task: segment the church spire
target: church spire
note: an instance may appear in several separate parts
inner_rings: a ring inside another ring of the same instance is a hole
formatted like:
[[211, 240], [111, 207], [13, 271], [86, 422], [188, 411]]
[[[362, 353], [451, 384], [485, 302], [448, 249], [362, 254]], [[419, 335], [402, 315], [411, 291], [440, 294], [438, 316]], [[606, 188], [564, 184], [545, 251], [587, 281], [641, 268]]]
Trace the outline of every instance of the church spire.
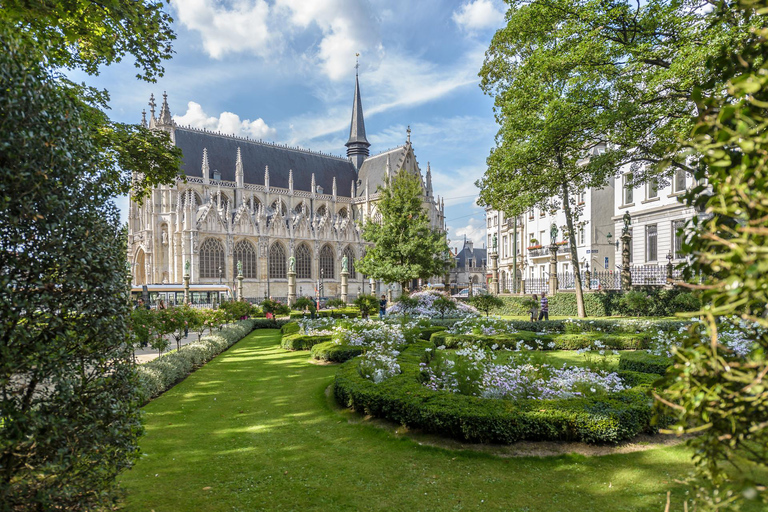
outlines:
[[347, 156], [352, 162], [355, 168], [359, 170], [363, 162], [369, 155], [369, 148], [370, 144], [366, 138], [363, 111], [359, 86], [358, 73], [359, 63], [356, 63], [356, 70], [355, 87], [349, 139], [345, 145], [347, 148]]
[[201, 167], [204, 184], [208, 184], [209, 180], [209, 170], [210, 172], [208, 157], [207, 152], [207, 148], [204, 148], [203, 150], [202, 167]]
[[169, 126], [173, 124], [173, 122], [170, 111], [167, 101], [167, 94], [164, 90], [163, 97], [163, 102], [161, 106], [160, 116], [157, 124]]
[[433, 193], [432, 182], [431, 169], [429, 161], [428, 163], [428, 167], [426, 175], [426, 196], [431, 197]]

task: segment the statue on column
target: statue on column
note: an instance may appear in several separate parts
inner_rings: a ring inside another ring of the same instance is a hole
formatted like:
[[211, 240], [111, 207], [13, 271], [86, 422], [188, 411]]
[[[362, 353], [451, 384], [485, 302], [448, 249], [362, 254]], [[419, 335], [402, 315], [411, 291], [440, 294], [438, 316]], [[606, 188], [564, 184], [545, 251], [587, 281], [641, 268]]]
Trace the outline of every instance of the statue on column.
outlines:
[[348, 272], [348, 258], [345, 254], [342, 258], [342, 272]]
[[494, 253], [496, 252], [497, 248], [497, 235], [498, 234], [494, 233], [492, 239], [492, 248]]
[[184, 268], [185, 270], [185, 274], [188, 275], [189, 275], [190, 269], [190, 261], [188, 260], [186, 260]]
[[238, 276], [242, 276], [243, 274], [243, 268], [242, 261], [238, 260], [237, 264], [237, 268]]
[[558, 229], [555, 223], [552, 223], [550, 231], [551, 240], [551, 244], [555, 244], [556, 242], [557, 237], [558, 233]]
[[290, 256], [289, 259], [289, 271], [291, 272], [295, 272], [296, 270], [296, 260], [294, 256]]

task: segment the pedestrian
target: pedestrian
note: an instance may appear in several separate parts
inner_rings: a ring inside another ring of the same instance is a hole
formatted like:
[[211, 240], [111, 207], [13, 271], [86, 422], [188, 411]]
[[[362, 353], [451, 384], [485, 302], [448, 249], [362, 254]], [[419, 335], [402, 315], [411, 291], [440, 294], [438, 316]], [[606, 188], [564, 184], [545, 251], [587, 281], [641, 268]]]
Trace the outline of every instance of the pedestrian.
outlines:
[[535, 322], [537, 320], [539, 311], [539, 300], [537, 295], [533, 293], [532, 300], [532, 305], [530, 311], [530, 320], [531, 322]]
[[167, 309], [167, 307], [164, 302], [163, 299], [159, 299], [158, 302], [157, 309], [159, 310], [163, 310]]
[[542, 292], [542, 295], [540, 303], [540, 312], [538, 318], [539, 321], [544, 320], [549, 321], [548, 310], [548, 300], [546, 296], [546, 292]]
[[383, 294], [381, 295], [381, 299], [379, 302], [380, 307], [379, 314], [379, 318], [383, 320], [386, 313], [387, 300], [385, 295]]

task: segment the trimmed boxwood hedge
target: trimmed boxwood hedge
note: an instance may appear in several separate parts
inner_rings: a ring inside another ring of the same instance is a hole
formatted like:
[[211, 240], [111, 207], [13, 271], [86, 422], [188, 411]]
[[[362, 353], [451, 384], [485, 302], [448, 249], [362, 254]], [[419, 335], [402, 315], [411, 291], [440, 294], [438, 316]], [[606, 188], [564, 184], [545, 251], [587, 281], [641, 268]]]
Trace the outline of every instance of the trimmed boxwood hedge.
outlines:
[[653, 355], [643, 351], [636, 351], [638, 352], [621, 353], [619, 364], [619, 369], [624, 370], [628, 370], [650, 374], [664, 375], [669, 367], [672, 365], [672, 359], [665, 356], [661, 356]]
[[[530, 348], [542, 348], [546, 350], [573, 350], [590, 347], [596, 341], [602, 342], [607, 349], [624, 350], [632, 350], [648, 347], [650, 333], [630, 334], [617, 334], [609, 335], [601, 333], [559, 334], [542, 334], [525, 331], [515, 333], [489, 336], [481, 335], [457, 335], [444, 332], [438, 332], [433, 334], [430, 339], [437, 346], [444, 346], [448, 348], [456, 348], [465, 343], [487, 347], [495, 345], [505, 348], [515, 348], [518, 342], [522, 341]], [[552, 348], [547, 346], [552, 341], [556, 345]], [[544, 345], [537, 345], [534, 340], [538, 340]]]
[[391, 420], [411, 428], [444, 435], [464, 441], [484, 443], [511, 443], [523, 440], [546, 441], [580, 441], [590, 443], [616, 443], [633, 438], [640, 433], [654, 433], [657, 427], [651, 425], [652, 401], [648, 393], [653, 378], [645, 374], [623, 371], [618, 373], [634, 388], [606, 396], [543, 401], [537, 400], [512, 401], [480, 398], [430, 390], [421, 384], [419, 363], [424, 360], [425, 348], [435, 348], [431, 342], [419, 342], [405, 349], [398, 358], [402, 373], [377, 384], [361, 377], [358, 371], [358, 362], [353, 360], [343, 364], [337, 373], [334, 385], [334, 394], [337, 402], [362, 413]]
[[281, 341], [281, 347], [286, 350], [308, 350], [318, 343], [326, 342], [331, 340], [331, 335], [323, 335], [315, 336], [303, 335], [299, 333], [283, 335]]
[[[314, 315], [318, 318], [332, 317], [330, 318], [341, 318], [345, 317], [352, 318], [360, 318], [360, 312], [358, 308], [352, 307], [347, 308], [329, 309], [316, 311]], [[293, 311], [289, 314], [291, 319], [295, 319], [310, 318], [310, 315], [300, 311]]]
[[328, 340], [327, 342], [319, 343], [312, 346], [310, 353], [313, 359], [324, 361], [341, 363], [349, 360], [363, 353], [363, 348], [358, 346], [340, 345]]
[[433, 327], [422, 328], [419, 334], [420, 339], [428, 341], [434, 333], [443, 331], [447, 328], [443, 326], [431, 326]]

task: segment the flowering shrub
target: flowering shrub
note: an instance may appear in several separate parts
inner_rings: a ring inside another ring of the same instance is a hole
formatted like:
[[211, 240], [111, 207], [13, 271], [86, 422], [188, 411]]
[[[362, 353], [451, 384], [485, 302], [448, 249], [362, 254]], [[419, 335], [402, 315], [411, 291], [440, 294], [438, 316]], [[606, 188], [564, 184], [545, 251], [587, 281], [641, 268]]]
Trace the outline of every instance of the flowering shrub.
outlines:
[[517, 332], [509, 322], [497, 317], [468, 317], [456, 322], [447, 332], [452, 334], [467, 335], [473, 334], [478, 335], [492, 336], [499, 334], [512, 334]]
[[328, 335], [333, 334], [332, 329], [336, 323], [336, 319], [328, 317], [324, 318], [306, 319], [299, 320], [298, 324], [300, 328], [300, 332], [305, 335]]
[[[739, 318], [734, 317], [721, 319], [717, 336], [718, 343], [725, 351], [731, 355], [742, 358], [748, 356], [754, 347], [754, 340], [760, 336], [763, 330], [759, 325], [747, 322]], [[671, 357], [675, 349], [682, 346], [684, 338], [691, 335], [689, 328], [682, 326], [676, 331], [668, 331], [658, 330], [653, 337], [648, 352], [653, 355]], [[704, 324], [694, 317], [692, 329], [698, 333], [702, 337], [705, 331]]]
[[339, 320], [337, 324], [332, 330], [333, 334], [332, 340], [336, 343], [341, 345], [360, 346], [390, 346], [395, 347], [406, 343], [406, 337], [403, 331], [403, 326], [399, 324], [390, 324], [376, 320], [366, 319]]
[[[414, 299], [418, 302], [412, 307], [407, 307], [409, 315], [425, 317], [436, 317], [441, 316], [441, 312], [435, 306], [435, 302], [440, 298], [446, 298], [455, 302], [456, 308], [451, 312], [451, 316], [462, 317], [477, 315], [477, 310], [473, 307], [446, 295], [436, 291], [431, 290], [429, 291], [417, 292], [410, 295], [408, 299]], [[387, 315], [401, 315], [406, 313], [404, 304], [396, 303], [387, 310]]]
[[380, 346], [366, 352], [359, 357], [360, 360], [358, 370], [361, 376], [377, 384], [401, 372], [400, 366], [397, 361], [398, 351], [384, 347]]
[[475, 347], [468, 347], [456, 351], [454, 358], [448, 358], [443, 350], [432, 351], [428, 349], [428, 362], [421, 363], [423, 383], [427, 388], [487, 398], [525, 399], [548, 400], [588, 396], [621, 391], [627, 388], [616, 374], [587, 368], [564, 366], [558, 369], [547, 364], [531, 364], [529, 359], [514, 359], [506, 364], [496, 364], [497, 357], [494, 352]]

